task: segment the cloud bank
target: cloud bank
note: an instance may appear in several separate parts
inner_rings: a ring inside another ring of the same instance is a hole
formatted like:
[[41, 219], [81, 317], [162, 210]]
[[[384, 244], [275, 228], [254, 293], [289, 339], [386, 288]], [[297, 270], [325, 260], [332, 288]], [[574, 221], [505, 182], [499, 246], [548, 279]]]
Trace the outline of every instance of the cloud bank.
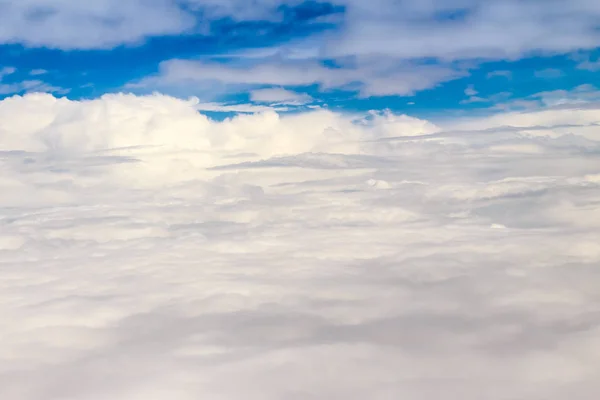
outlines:
[[466, 400], [597, 398], [599, 387], [600, 306], [598, 265], [600, 261], [600, 108], [591, 104], [436, 123], [388, 113], [349, 115], [322, 110], [283, 116], [271, 111], [216, 122], [197, 112], [203, 105], [164, 96], [107, 95], [91, 101], [71, 101], [44, 94], [32, 94], [0, 101], [0, 315], [0, 398], [24, 400], [173, 399], [437, 399], [451, 396]]

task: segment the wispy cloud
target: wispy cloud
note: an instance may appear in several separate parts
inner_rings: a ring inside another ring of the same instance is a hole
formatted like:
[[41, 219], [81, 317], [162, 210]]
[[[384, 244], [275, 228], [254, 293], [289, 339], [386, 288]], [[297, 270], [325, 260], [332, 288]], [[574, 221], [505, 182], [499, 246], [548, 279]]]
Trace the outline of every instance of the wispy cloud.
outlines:
[[478, 91], [474, 89], [474, 85], [470, 85], [464, 90], [465, 95], [470, 96], [474, 96], [478, 94]]
[[232, 104], [218, 103], [212, 102], [214, 103], [198, 103], [195, 108], [200, 111], [224, 112], [235, 113], [246, 113], [269, 112], [277, 111], [280, 112], [284, 111], [288, 111], [288, 107], [275, 106], [271, 106], [251, 104]]
[[555, 90], [536, 93], [520, 99], [514, 99], [506, 102], [506, 98], [495, 98], [493, 102], [496, 104], [492, 107], [505, 110], [518, 109], [524, 109], [529, 110], [547, 107], [554, 107], [567, 105], [582, 105], [588, 103], [595, 103], [600, 101], [600, 92], [595, 86], [588, 84], [584, 84], [576, 87], [570, 90]]
[[579, 64], [578, 63], [578, 68], [582, 70], [593, 71], [600, 71], [600, 60], [594, 61], [587, 60]]
[[69, 89], [62, 88], [57, 86], [54, 86], [39, 80], [26, 80], [22, 81], [9, 83], [0, 83], [0, 95], [14, 94], [18, 93], [29, 92], [43, 92], [61, 94], [65, 94], [69, 92]]
[[461, 104], [484, 103], [490, 103], [494, 104], [504, 102], [512, 96], [512, 92], [500, 92], [487, 96], [483, 96], [473, 95], [462, 101], [461, 100]]
[[2, 81], [5, 76], [8, 76], [13, 74], [17, 71], [16, 68], [12, 67], [4, 67], [0, 69], [0, 81]]
[[250, 100], [254, 102], [267, 103], [294, 104], [306, 104], [312, 102], [313, 98], [309, 94], [295, 92], [281, 88], [268, 88], [266, 89], [258, 89], [250, 92]]
[[30, 75], [35, 76], [43, 75], [48, 73], [48, 71], [44, 69], [34, 69], [30, 71]]
[[503, 77], [509, 79], [511, 79], [513, 75], [512, 71], [504, 70], [496, 70], [498, 71], [494, 71], [490, 72], [486, 75], [488, 79], [494, 78], [497, 77]]
[[449, 66], [416, 64], [395, 64], [387, 60], [368, 60], [351, 66], [339, 68], [331, 68], [314, 59], [280, 61], [266, 60], [249, 65], [235, 65], [213, 62], [182, 60], [172, 60], [161, 63], [161, 71], [158, 75], [146, 78], [129, 87], [159, 87], [166, 91], [171, 87], [194, 89], [194, 86], [199, 87], [210, 85], [211, 81], [227, 85], [244, 85], [248, 87], [270, 85], [278, 87], [285, 86], [304, 86], [318, 84], [323, 90], [334, 89], [356, 90], [362, 96], [401, 95], [410, 95], [417, 91], [434, 87], [442, 82], [454, 79], [468, 74], [465, 70]]

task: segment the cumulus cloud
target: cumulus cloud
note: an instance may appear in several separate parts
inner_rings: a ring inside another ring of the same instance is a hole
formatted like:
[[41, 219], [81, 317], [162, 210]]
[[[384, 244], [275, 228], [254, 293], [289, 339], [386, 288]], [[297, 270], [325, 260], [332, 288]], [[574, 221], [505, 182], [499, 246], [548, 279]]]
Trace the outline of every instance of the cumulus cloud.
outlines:
[[451, 394], [464, 400], [525, 398], [534, 400], [595, 399], [599, 389], [600, 307], [597, 266], [600, 261], [600, 163], [599, 108], [590, 107], [544, 110], [434, 123], [391, 113], [349, 115], [320, 110], [284, 116], [271, 111], [214, 121], [197, 112], [198, 100], [184, 101], [165, 96], [107, 95], [95, 100], [72, 101], [43, 93], [0, 100], [0, 313], [8, 323], [0, 324], [0, 398], [24, 400], [77, 399], [323, 399], [440, 399]]

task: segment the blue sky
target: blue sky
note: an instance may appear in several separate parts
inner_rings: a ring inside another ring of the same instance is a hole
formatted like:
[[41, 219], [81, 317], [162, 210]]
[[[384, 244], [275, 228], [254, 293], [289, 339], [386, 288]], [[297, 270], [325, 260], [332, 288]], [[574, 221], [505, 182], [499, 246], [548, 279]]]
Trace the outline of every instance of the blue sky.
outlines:
[[212, 110], [255, 110], [270, 106], [282, 111], [293, 111], [312, 106], [354, 111], [386, 109], [430, 118], [511, 109], [525, 109], [577, 101], [590, 101], [598, 99], [595, 84], [599, 83], [600, 5], [590, 0], [561, 1], [527, 0], [456, 0], [416, 2], [390, 0], [319, 2], [309, 1], [257, 0], [252, 7], [242, 0], [138, 0], [127, 2], [98, 0], [85, 6], [69, 0], [58, 1], [30, 0], [16, 4], [0, 1], [4, 31], [0, 33], [0, 97], [41, 90], [74, 99], [92, 98], [115, 92], [151, 93], [156, 91], [179, 97], [196, 96]]

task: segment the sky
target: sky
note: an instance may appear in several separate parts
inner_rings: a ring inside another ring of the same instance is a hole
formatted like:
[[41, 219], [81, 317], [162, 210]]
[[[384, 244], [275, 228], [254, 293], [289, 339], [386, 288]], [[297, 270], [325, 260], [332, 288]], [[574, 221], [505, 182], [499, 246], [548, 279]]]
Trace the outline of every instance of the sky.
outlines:
[[341, 0], [332, 3], [294, 0], [21, 0], [0, 2], [0, 399], [19, 400], [397, 400], [566, 400], [597, 400], [600, 393], [600, 75], [600, 3], [592, 0]]

